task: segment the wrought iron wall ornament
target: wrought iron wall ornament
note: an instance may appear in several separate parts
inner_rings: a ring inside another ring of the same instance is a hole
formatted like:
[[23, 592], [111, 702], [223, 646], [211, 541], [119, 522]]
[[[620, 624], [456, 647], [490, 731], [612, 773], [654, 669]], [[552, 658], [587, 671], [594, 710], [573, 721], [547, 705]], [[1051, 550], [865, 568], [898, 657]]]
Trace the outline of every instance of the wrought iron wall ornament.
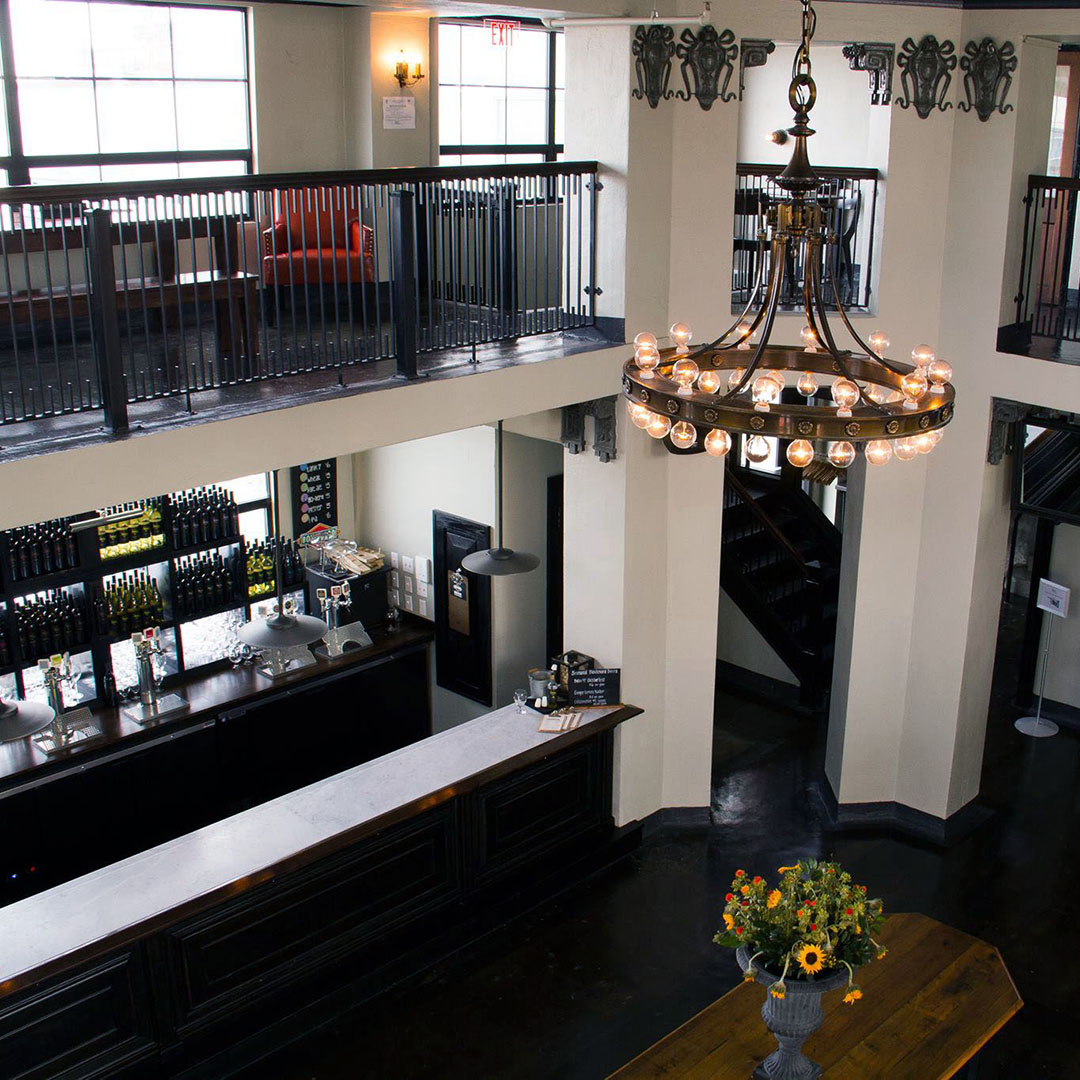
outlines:
[[775, 51], [776, 45], [774, 41], [767, 39], [752, 39], [742, 38], [740, 44], [740, 58], [739, 99], [742, 100], [745, 88], [745, 72], [748, 68], [765, 66], [770, 55]]
[[616, 434], [615, 396], [611, 396], [562, 407], [562, 424], [560, 441], [569, 454], [581, 453], [586, 448], [585, 416], [590, 415], [594, 417], [593, 443], [595, 455], [605, 463], [613, 461], [617, 457]]
[[1018, 62], [1013, 43], [1006, 41], [999, 47], [991, 37], [985, 37], [980, 44], [970, 40], [960, 61], [961, 69], [965, 72], [963, 85], [968, 102], [959, 104], [959, 108], [964, 111], [976, 111], [980, 121], [986, 122], [995, 111], [1005, 114], [1014, 108], [1005, 102]]
[[646, 98], [651, 108], [657, 108], [660, 101], [671, 98], [674, 92], [668, 88], [672, 65], [672, 57], [675, 52], [674, 31], [671, 26], [654, 24], [649, 26], [641, 25], [636, 28], [632, 49], [635, 60], [638, 88], [632, 91], [633, 98]]
[[[688, 101], [694, 95], [704, 110], [709, 110], [716, 99], [726, 102], [736, 98], [735, 92], [728, 93], [728, 86], [734, 72], [734, 62], [739, 52], [734, 33], [728, 28], [719, 33], [712, 25], [705, 24], [696, 35], [690, 27], [683, 30], [680, 43], [676, 48], [676, 55], [682, 61], [681, 71], [686, 91], [676, 91], [676, 97]], [[691, 74], [694, 82], [691, 88]]]
[[892, 77], [895, 58], [895, 49], [893, 43], [857, 42], [847, 44], [842, 48], [843, 55], [849, 62], [850, 69], [854, 71], [867, 71], [869, 78], [871, 105], [890, 105], [892, 93]]
[[957, 62], [954, 43], [948, 40], [940, 41], [933, 35], [925, 35], [917, 45], [911, 37], [905, 40], [896, 61], [901, 70], [901, 85], [907, 98], [898, 98], [896, 103], [902, 108], [914, 107], [919, 117], [926, 120], [936, 108], [943, 112], [953, 106], [945, 100]]
[[989, 464], [998, 465], [1006, 454], [1014, 450], [1014, 437], [1017, 423], [1025, 418], [1032, 410], [1031, 406], [1010, 400], [993, 398], [987, 458]]

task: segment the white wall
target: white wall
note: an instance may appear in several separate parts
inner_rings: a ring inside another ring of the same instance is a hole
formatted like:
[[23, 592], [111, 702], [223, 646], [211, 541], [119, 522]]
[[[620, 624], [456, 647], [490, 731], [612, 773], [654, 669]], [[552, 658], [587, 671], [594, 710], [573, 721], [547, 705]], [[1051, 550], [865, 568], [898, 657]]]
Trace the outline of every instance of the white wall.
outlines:
[[718, 659], [772, 679], [791, 685], [799, 686], [799, 680], [722, 588], [719, 593], [719, 605], [716, 655]]
[[[359, 540], [388, 551], [433, 558], [432, 511], [441, 510], [493, 527], [495, 518], [494, 429], [485, 425], [360, 453], [353, 456]], [[492, 579], [492, 654], [494, 705], [511, 702], [514, 689], [527, 687], [526, 669], [546, 663], [546, 479], [562, 472], [562, 448], [557, 444], [512, 434], [504, 434], [504, 542], [517, 549], [539, 554], [542, 564], [531, 574]], [[490, 711], [488, 707], [433, 684], [432, 700], [434, 728], [439, 731]]]

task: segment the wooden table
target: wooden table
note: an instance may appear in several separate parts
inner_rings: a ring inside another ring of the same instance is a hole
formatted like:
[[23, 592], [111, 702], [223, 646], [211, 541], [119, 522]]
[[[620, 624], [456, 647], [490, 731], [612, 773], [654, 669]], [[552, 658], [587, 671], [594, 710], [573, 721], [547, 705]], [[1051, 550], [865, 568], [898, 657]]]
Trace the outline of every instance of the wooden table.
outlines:
[[[804, 1054], [824, 1067], [824, 1080], [928, 1080], [953, 1076], [1023, 1005], [997, 948], [920, 914], [898, 914], [889, 918], [878, 937], [891, 950], [884, 960], [874, 961], [856, 974], [865, 998], [851, 1006], [844, 1006], [840, 991], [829, 993], [824, 1000], [825, 1023], [804, 1045]], [[755, 1066], [776, 1049], [776, 1042], [760, 1018], [766, 988], [758, 983], [742, 983], [613, 1074], [621, 1080], [650, 1077], [690, 1077], [702, 1080], [748, 1080]]]

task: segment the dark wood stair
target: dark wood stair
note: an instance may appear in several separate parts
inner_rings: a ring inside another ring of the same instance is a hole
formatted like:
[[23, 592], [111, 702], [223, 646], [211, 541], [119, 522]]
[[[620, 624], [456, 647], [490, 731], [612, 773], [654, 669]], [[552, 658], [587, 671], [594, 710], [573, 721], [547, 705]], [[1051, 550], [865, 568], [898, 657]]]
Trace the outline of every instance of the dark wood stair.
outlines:
[[825, 708], [829, 695], [835, 638], [842, 543], [840, 532], [801, 489], [783, 480], [729, 465], [726, 477], [721, 556], [721, 586], [775, 652], [800, 680], [800, 704], [815, 709]]

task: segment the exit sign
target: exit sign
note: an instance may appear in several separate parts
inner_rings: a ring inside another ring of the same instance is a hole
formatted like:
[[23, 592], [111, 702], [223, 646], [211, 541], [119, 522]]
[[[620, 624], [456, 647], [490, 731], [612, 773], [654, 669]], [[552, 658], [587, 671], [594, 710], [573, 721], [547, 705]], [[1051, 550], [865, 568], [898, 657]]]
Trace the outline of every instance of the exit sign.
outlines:
[[513, 43], [513, 31], [521, 26], [520, 21], [510, 20], [484, 19], [484, 25], [490, 29], [491, 36], [490, 40], [492, 45], [510, 47]]

